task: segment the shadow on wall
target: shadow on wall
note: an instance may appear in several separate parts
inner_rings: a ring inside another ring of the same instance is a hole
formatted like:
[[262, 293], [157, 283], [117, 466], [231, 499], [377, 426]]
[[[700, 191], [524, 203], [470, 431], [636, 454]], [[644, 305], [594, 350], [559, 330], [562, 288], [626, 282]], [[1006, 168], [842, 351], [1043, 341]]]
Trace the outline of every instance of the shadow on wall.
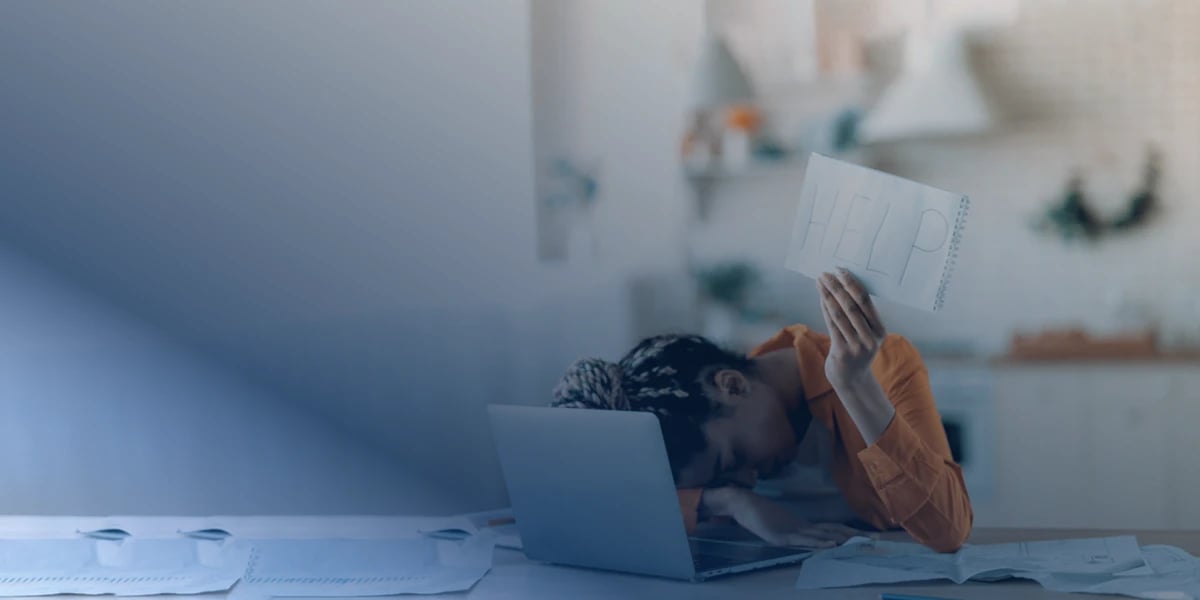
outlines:
[[441, 512], [494, 508], [504, 501], [503, 487], [494, 458], [483, 406], [490, 402], [508, 402], [512, 395], [515, 362], [521, 349], [514, 345], [510, 320], [501, 310], [431, 309], [401, 309], [385, 314], [328, 317], [310, 322], [287, 322], [260, 332], [259, 341], [252, 348], [230, 349], [228, 356], [238, 355], [242, 370], [255, 379], [273, 383], [284, 395], [306, 405], [319, 407], [332, 420], [371, 439], [405, 466], [448, 493], [448, 503]]
[[429, 483], [402, 468], [396, 460], [305, 407], [285, 402], [209, 366], [193, 354], [167, 342], [144, 326], [0, 249], [0, 282], [5, 290], [0, 307], [0, 413], [0, 512], [8, 514], [379, 514], [440, 511], [447, 501]]
[[[490, 443], [480, 417], [484, 399], [515, 397], [508, 382], [511, 361], [542, 363], [519, 350], [537, 339], [510, 345], [512, 316], [491, 306], [525, 299], [536, 288], [533, 238], [528, 3], [522, 0], [480, 3], [469, 0], [368, 1], [347, 5], [305, 1], [255, 3], [218, 0], [195, 5], [13, 2], [0, 3], [0, 66], [13, 93], [0, 94], [0, 110], [12, 125], [0, 143], [5, 202], [0, 203], [0, 236], [43, 264], [240, 376], [244, 375], [292, 407], [252, 409], [249, 395], [188, 380], [159, 381], [155, 388], [87, 395], [97, 407], [122, 404], [125, 416], [158, 413], [150, 398], [169, 398], [181, 417], [164, 431], [216, 442], [190, 450], [228, 462], [243, 456], [267, 456], [278, 471], [255, 469], [263, 484], [309, 460], [350, 474], [378, 460], [360, 480], [314, 477], [306, 489], [280, 483], [279, 501], [381, 486], [387, 490], [345, 510], [415, 510], [404, 469], [420, 470], [460, 491], [484, 489], [479, 501], [499, 499], [498, 473], [488, 472]], [[250, 437], [314, 406], [336, 421], [366, 425], [373, 443], [398, 450], [385, 457], [330, 450], [317, 420], [294, 426], [305, 434], [265, 443]], [[162, 414], [140, 436], [113, 450], [153, 454], [173, 436], [159, 430]], [[132, 380], [161, 369], [147, 357], [107, 368]], [[121, 432], [123, 421], [105, 412], [96, 428]], [[197, 468], [182, 448], [177, 455], [181, 474]], [[103, 473], [104, 464], [84, 460], [90, 473]], [[62, 463], [62, 477], [77, 476], [70, 462]], [[182, 422], [203, 423], [200, 430], [184, 432]]]
[[243, 371], [255, 378], [276, 383], [287, 397], [315, 407], [393, 453], [402, 465], [446, 493], [445, 512], [480, 510], [505, 505], [507, 498], [487, 419], [486, 406], [491, 403], [548, 405], [554, 385], [570, 363], [583, 355], [615, 358], [628, 349], [628, 292], [621, 286], [583, 289], [524, 307], [490, 305], [471, 307], [397, 307], [386, 313], [328, 316], [308, 322], [294, 321], [244, 332], [258, 342], [235, 349], [240, 340], [230, 339], [228, 352], [217, 348], [219, 354], [240, 356]]

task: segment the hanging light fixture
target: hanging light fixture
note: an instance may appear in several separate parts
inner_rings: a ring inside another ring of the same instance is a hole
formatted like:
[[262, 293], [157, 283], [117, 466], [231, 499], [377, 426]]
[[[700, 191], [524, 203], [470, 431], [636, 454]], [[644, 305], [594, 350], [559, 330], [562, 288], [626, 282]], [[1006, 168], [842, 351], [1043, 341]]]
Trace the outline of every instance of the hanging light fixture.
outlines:
[[692, 88], [691, 99], [693, 107], [698, 110], [711, 110], [746, 101], [752, 98], [754, 94], [747, 78], [741, 67], [726, 43], [719, 35], [709, 31], [703, 42], [701, 51], [692, 74]]
[[994, 123], [993, 115], [977, 84], [970, 67], [964, 28], [948, 20], [931, 19], [927, 13], [926, 18], [915, 24], [906, 35], [902, 67], [898, 76], [884, 91], [877, 103], [859, 124], [857, 135], [859, 141], [864, 143], [978, 133], [990, 129]]
[[687, 149], [688, 160], [703, 169], [711, 168], [714, 159], [718, 159], [728, 167], [741, 167], [749, 159], [748, 139], [736, 137], [726, 140], [726, 131], [722, 121], [725, 109], [731, 106], [747, 102], [753, 99], [754, 91], [748, 78], [723, 36], [714, 30], [710, 16], [706, 14], [705, 33], [697, 60], [692, 71], [690, 105], [694, 118]]

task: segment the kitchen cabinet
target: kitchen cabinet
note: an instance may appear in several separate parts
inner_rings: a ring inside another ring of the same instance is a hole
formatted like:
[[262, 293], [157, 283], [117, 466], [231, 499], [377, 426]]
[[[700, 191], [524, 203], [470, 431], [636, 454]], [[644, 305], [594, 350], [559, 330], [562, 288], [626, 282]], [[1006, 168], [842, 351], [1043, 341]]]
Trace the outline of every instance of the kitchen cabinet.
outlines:
[[1168, 467], [1170, 472], [1168, 500], [1173, 520], [1172, 527], [1177, 529], [1200, 530], [1200, 364], [1195, 368], [1178, 375], [1174, 381], [1173, 392], [1167, 404], [1171, 417], [1167, 426], [1171, 441], [1168, 457]]
[[[995, 374], [997, 490], [991, 504], [996, 526], [1023, 522], [1032, 527], [1086, 527], [1088, 519], [1073, 501], [1073, 493], [1082, 481], [1090, 479], [1090, 462], [1086, 450], [1088, 435], [1086, 422], [1079, 417], [1084, 413], [1084, 395], [1079, 393], [1074, 378], [1050, 377], [1038, 371], [1002, 371]], [[986, 522], [989, 515], [983, 510], [976, 520]]]
[[1088, 455], [1092, 473], [1085, 513], [1095, 523], [1119, 523], [1122, 528], [1168, 528], [1173, 525], [1166, 491], [1170, 489], [1169, 457], [1172, 444], [1169, 428], [1171, 418], [1169, 400], [1175, 373], [1144, 367], [1139, 369], [1111, 369], [1091, 368], [1083, 372], [1089, 394], [1084, 400], [1090, 432]]
[[[972, 490], [977, 526], [1160, 529], [1200, 529], [1200, 440], [1200, 363], [1146, 361], [1093, 363], [1001, 363], [989, 365], [993, 392], [979, 401], [989, 403], [993, 422], [974, 426], [972, 431], [987, 433], [995, 443], [989, 473], [979, 473], [980, 465], [974, 465], [974, 480], [994, 480], [994, 487], [977, 499]], [[959, 366], [930, 362], [930, 370], [945, 377]]]

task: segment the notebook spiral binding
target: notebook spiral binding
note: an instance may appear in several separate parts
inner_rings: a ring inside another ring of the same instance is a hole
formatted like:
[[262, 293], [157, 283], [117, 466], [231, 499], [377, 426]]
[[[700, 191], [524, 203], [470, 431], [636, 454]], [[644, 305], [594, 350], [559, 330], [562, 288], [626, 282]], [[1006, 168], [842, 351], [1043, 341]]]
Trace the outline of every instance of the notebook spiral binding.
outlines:
[[962, 240], [962, 232], [966, 222], [970, 208], [970, 201], [969, 197], [964, 196], [961, 201], [953, 223], [952, 234], [949, 251], [944, 271], [938, 286], [934, 307], [935, 312], [942, 310], [945, 301], [946, 291], [955, 270], [957, 264], [959, 248]]

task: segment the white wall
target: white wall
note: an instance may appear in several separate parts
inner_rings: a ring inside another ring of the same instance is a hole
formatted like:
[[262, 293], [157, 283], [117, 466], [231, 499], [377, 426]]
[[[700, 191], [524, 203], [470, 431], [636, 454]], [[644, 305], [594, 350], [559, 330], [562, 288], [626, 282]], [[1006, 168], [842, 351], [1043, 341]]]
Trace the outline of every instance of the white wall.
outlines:
[[703, 3], [647, 3], [594, 0], [533, 0], [533, 82], [535, 158], [539, 177], [544, 178], [547, 165], [556, 158], [566, 157], [600, 164], [600, 195], [593, 223], [599, 245], [597, 255], [585, 264], [555, 268], [570, 273], [574, 281], [611, 278], [636, 280], [631, 318], [634, 337], [695, 327], [695, 317], [689, 279], [683, 271], [686, 251], [685, 233], [692, 210], [689, 192], [679, 170], [680, 138], [686, 126], [686, 104], [691, 63], [697, 53], [698, 33], [703, 17]]
[[[661, 252], [635, 253], [618, 236], [609, 242], [621, 251], [615, 264], [546, 267], [535, 262], [530, 5], [526, 0], [431, 0], [351, 2], [215, 0], [183, 3], [18, 1], [0, 4], [0, 70], [7, 75], [0, 108], [10, 126], [0, 144], [5, 202], [0, 203], [0, 236], [55, 271], [285, 400], [315, 407], [393, 452], [401, 469], [426, 477], [455, 496], [445, 511], [490, 507], [504, 500], [483, 408], [489, 402], [545, 403], [561, 370], [580, 354], [615, 355], [630, 345], [628, 295], [622, 284], [630, 265]], [[643, 183], [625, 166], [603, 192], [631, 209], [657, 200], [672, 183]], [[622, 94], [605, 115], [635, 116], [638, 130], [671, 125], [636, 111], [656, 99], [603, 78], [602, 94]], [[628, 165], [665, 160], [672, 142], [656, 133], [654, 151], [618, 158]], [[616, 50], [637, 78], [648, 78], [635, 45]], [[650, 239], [648, 225], [639, 221], [628, 233]], [[618, 233], [626, 231], [623, 218], [604, 217]], [[606, 45], [615, 47], [620, 38], [605, 26]], [[656, 33], [644, 25], [637, 36], [649, 41]], [[637, 24], [639, 11], [628, 10], [622, 18]]]
[[535, 149], [540, 165], [562, 155], [600, 160], [601, 168], [601, 197], [597, 211], [600, 252], [597, 266], [607, 272], [678, 269], [683, 261], [682, 235], [688, 214], [687, 193], [678, 168], [680, 140], [684, 130], [690, 60], [698, 40], [692, 34], [699, 25], [703, 6], [691, 3], [655, 3], [534, 0], [534, 73]]
[[0, 514], [321, 514], [437, 512], [445, 501], [430, 485], [402, 471], [396, 460], [308, 409], [289, 404], [213, 368], [130, 317], [7, 251], [0, 253], [0, 330], [0, 437]]

